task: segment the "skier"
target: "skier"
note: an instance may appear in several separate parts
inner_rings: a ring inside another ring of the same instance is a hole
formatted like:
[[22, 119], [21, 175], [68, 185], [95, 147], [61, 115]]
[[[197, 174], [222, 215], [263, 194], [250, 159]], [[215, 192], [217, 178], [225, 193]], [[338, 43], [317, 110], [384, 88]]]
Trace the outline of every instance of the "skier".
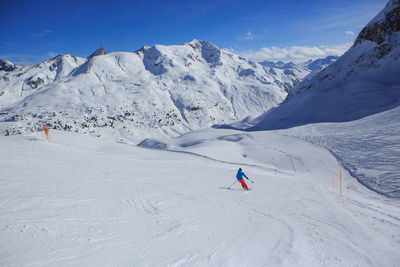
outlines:
[[237, 180], [241, 183], [243, 189], [246, 190], [250, 190], [245, 182], [243, 178], [243, 176], [248, 179], [249, 179], [242, 170], [240, 167], [236, 175]]

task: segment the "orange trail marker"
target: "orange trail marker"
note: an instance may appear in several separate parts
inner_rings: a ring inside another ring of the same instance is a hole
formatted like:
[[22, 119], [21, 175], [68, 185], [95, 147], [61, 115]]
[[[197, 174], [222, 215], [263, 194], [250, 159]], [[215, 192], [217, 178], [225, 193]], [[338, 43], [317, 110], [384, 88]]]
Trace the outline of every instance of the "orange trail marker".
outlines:
[[45, 133], [46, 140], [49, 141], [49, 130], [47, 126], [48, 125], [42, 125], [43, 128]]

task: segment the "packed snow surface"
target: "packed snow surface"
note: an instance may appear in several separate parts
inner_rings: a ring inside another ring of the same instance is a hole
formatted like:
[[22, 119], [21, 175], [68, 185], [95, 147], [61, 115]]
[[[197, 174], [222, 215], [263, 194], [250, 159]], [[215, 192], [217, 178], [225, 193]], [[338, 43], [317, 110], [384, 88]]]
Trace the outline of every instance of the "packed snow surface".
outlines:
[[[299, 139], [285, 136], [275, 132], [246, 132], [213, 129], [193, 132], [171, 140], [146, 140], [141, 145], [150, 149], [72, 133], [51, 131], [49, 143], [39, 134], [0, 137], [0, 169], [0, 266], [396, 266], [400, 261], [400, 202], [372, 192], [353, 179], [330, 152]], [[253, 189], [249, 192], [243, 191], [235, 181], [235, 173], [240, 166], [255, 183], [245, 180]], [[339, 196], [339, 173], [342, 169], [342, 196]], [[221, 189], [233, 184], [233, 190]]]

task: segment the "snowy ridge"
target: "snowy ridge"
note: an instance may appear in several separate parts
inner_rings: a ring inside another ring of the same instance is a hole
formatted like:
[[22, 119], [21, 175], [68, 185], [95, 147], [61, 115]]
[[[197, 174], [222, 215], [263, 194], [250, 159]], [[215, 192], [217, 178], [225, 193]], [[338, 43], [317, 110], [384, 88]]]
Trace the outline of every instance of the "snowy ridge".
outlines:
[[12, 68], [0, 68], [0, 108], [10, 107], [22, 100], [26, 97], [36, 92], [41, 88], [65, 77], [73, 70], [85, 62], [87, 59], [73, 56], [68, 54], [64, 55], [60, 55], [33, 66], [18, 66], [11, 63]]
[[255, 117], [282, 101], [287, 93], [282, 86], [286, 81], [277, 76], [265, 71], [261, 65], [221, 49], [208, 42], [194, 40], [183, 45], [145, 47], [135, 52], [117, 52], [106, 54], [102, 47], [87, 58], [81, 58], [68, 55], [58, 56], [32, 67], [25, 67], [10, 72], [0, 71], [0, 77], [5, 77], [0, 82], [0, 130], [4, 135], [32, 131], [42, 123], [47, 123], [51, 128], [110, 136], [138, 142], [147, 137], [175, 136], [193, 129], [208, 127], [214, 124], [234, 122], [249, 117]]

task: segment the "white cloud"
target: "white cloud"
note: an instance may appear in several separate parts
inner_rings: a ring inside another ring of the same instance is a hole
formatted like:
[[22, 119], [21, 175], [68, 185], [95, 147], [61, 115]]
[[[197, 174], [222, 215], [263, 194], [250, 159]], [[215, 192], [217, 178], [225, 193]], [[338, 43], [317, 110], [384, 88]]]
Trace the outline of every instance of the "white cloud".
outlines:
[[51, 58], [52, 58], [60, 54], [61, 53], [51, 52], [47, 52], [46, 55], [46, 57]]
[[253, 60], [258, 62], [266, 60], [273, 61], [278, 61], [299, 63], [304, 62], [311, 59], [314, 60], [319, 58], [323, 58], [332, 55], [341, 56], [345, 52], [351, 47], [352, 43], [346, 43], [344, 44], [328, 46], [315, 46], [311, 47], [305, 46], [295, 46], [283, 48], [277, 47], [263, 47], [259, 50], [235, 51], [237, 53], [245, 57]]
[[45, 31], [38, 33], [34, 33], [29, 35], [30, 38], [38, 38], [43, 37], [47, 35], [52, 33], [52, 31], [50, 30], [45, 30]]
[[249, 40], [253, 40], [255, 36], [251, 31], [247, 31], [247, 33], [243, 35], [238, 37], [238, 39], [247, 41]]
[[353, 31], [347, 30], [346, 29], [345, 34], [354, 36], [355, 34]]

